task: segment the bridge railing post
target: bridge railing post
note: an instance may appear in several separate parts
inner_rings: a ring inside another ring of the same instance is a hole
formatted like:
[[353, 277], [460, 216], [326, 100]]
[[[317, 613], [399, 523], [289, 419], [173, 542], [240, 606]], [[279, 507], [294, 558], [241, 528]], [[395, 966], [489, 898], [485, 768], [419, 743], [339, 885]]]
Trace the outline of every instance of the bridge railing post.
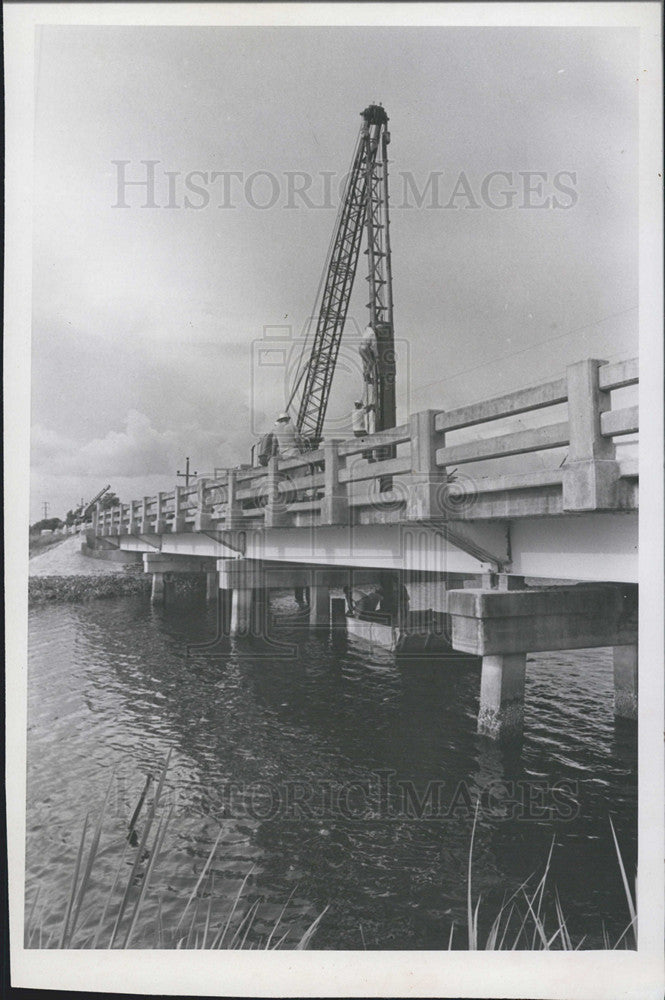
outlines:
[[157, 508], [155, 525], [153, 531], [158, 534], [162, 534], [166, 532], [167, 528], [167, 524], [165, 514], [165, 492], [159, 492], [157, 496]]
[[348, 523], [349, 515], [348, 493], [347, 484], [340, 483], [339, 476], [340, 461], [339, 456], [339, 440], [334, 439], [323, 442], [324, 458], [324, 494], [321, 505], [320, 523], [324, 525], [343, 524]]
[[185, 516], [181, 513], [182, 507], [182, 499], [184, 487], [176, 484], [174, 491], [174, 516], [172, 526], [172, 530], [174, 533], [179, 532], [184, 532], [186, 523]]
[[150, 526], [148, 506], [150, 497], [144, 496], [142, 502], [141, 527], [141, 533], [146, 534], [150, 532]]
[[268, 463], [268, 482], [267, 486], [268, 496], [265, 508], [264, 523], [266, 527], [276, 527], [285, 525], [287, 521], [287, 505], [286, 498], [280, 493], [279, 486], [280, 481], [279, 470], [279, 456], [272, 456]]
[[236, 469], [229, 469], [227, 472], [227, 501], [225, 522], [223, 526], [231, 531], [242, 526], [243, 522], [242, 508], [237, 497]]
[[129, 503], [128, 520], [128, 529], [127, 527], [128, 534], [133, 535], [137, 534], [139, 530], [139, 522], [137, 516], [137, 501], [133, 500]]
[[610, 392], [601, 390], [599, 383], [599, 368], [607, 362], [595, 359], [588, 359], [567, 367], [569, 434], [570, 446], [563, 470], [562, 490], [563, 494], [563, 509], [567, 511], [582, 511], [616, 507], [620, 471], [612, 438], [603, 436], [601, 432], [601, 414], [611, 409]]
[[197, 508], [195, 516], [195, 524], [194, 526], [196, 531], [204, 531], [210, 529], [213, 525], [211, 515], [207, 507], [205, 493], [207, 483], [207, 479], [199, 479], [197, 486]]
[[408, 494], [406, 504], [406, 516], [410, 521], [445, 516], [445, 488], [447, 481], [445, 470], [439, 469], [436, 463], [436, 450], [444, 445], [443, 435], [435, 431], [435, 419], [438, 411], [426, 410], [413, 414], [409, 417], [411, 454], [411, 474], [401, 479], [408, 487]]

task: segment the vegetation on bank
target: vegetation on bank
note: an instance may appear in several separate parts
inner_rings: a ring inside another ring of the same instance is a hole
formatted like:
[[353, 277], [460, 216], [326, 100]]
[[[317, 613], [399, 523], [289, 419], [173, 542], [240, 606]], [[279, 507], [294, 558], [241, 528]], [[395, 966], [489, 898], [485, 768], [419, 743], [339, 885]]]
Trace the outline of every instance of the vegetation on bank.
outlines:
[[[63, 916], [57, 931], [49, 930], [53, 908], [46, 888], [40, 885], [26, 912], [25, 948], [96, 949], [143, 947], [178, 949], [307, 949], [326, 911], [327, 907], [302, 931], [295, 933], [285, 920], [289, 898], [268, 933], [258, 935], [255, 928], [262, 899], [247, 899], [247, 887], [252, 871], [248, 872], [233, 899], [222, 900], [216, 895], [212, 865], [222, 834], [221, 828], [192, 892], [182, 898], [182, 909], [176, 926], [166, 926], [163, 920], [159, 892], [153, 887], [174, 809], [164, 802], [164, 785], [170, 757], [169, 753], [157, 781], [152, 801], [146, 805], [152, 781], [150, 775], [129, 823], [122, 845], [117, 845], [118, 863], [103, 905], [84, 906], [89, 887], [94, 883], [98, 891], [100, 875], [94, 864], [109, 851], [108, 847], [100, 849], [104, 821], [114, 781], [112, 774], [101, 813], [90, 838], [90, 814], [85, 817], [69, 895], [55, 910]], [[156, 916], [146, 915], [146, 900], [150, 895], [157, 896]], [[141, 815], [144, 810], [146, 815], [141, 828]], [[220, 903], [223, 908], [223, 917], [219, 918]]]
[[150, 593], [151, 580], [148, 575], [132, 573], [116, 573], [118, 574], [29, 577], [28, 601], [30, 605], [43, 604], [53, 602], [82, 602], [97, 599]]
[[[178, 923], [165, 924], [156, 879], [175, 805], [166, 806], [164, 790], [170, 751], [155, 784], [154, 796], [148, 798], [153, 782], [150, 774], [121, 842], [113, 847], [119, 860], [105, 898], [84, 906], [91, 883], [99, 893], [101, 874], [95, 867], [98, 859], [109, 855], [109, 846], [100, 849], [103, 826], [115, 778], [112, 774], [100, 816], [90, 839], [90, 813], [85, 818], [69, 894], [54, 908], [47, 889], [40, 885], [26, 910], [25, 948], [123, 948], [136, 947], [190, 949], [307, 949], [329, 908], [325, 907], [303, 932], [288, 925], [288, 898], [274, 924], [258, 932], [261, 898], [249, 898], [248, 884], [253, 868], [248, 872], [236, 893], [226, 900], [216, 893], [213, 862], [223, 833], [221, 828], [191, 892], [182, 897]], [[467, 880], [467, 926], [458, 929], [452, 923], [446, 948], [476, 950], [577, 950], [583, 947], [586, 936], [576, 941], [570, 935], [558, 891], [547, 884], [554, 839], [542, 875], [534, 889], [529, 876], [501, 906], [484, 934], [479, 931], [481, 896], [473, 903], [473, 852], [478, 813], [477, 803], [470, 843]], [[613, 942], [603, 927], [603, 947], [609, 950], [637, 947], [637, 913], [613, 824], [609, 822], [625, 895], [627, 922], [623, 932]], [[361, 926], [358, 947], [366, 947]], [[150, 913], [146, 900], [153, 899]], [[141, 827], [141, 812], [146, 816]]]
[[[583, 946], [587, 935], [576, 941], [572, 940], [556, 886], [553, 891], [547, 883], [555, 843], [553, 839], [543, 873], [535, 888], [530, 885], [533, 876], [529, 876], [503, 904], [493, 919], [486, 935], [479, 932], [480, 894], [474, 906], [472, 891], [473, 873], [473, 851], [478, 812], [477, 801], [469, 852], [467, 883], [467, 924], [463, 947], [473, 950], [580, 950]], [[635, 905], [611, 817], [609, 822], [626, 901], [626, 915], [630, 918], [616, 941], [611, 940], [604, 925], [602, 926], [603, 948], [608, 950], [637, 948], [637, 917]], [[450, 927], [448, 950], [454, 948], [455, 924]]]

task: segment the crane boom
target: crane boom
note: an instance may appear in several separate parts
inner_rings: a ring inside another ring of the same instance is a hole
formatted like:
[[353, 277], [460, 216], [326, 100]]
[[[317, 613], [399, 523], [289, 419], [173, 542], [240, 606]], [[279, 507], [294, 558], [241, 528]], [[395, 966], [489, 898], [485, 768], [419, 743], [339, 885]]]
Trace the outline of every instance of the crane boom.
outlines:
[[101, 489], [95, 497], [83, 508], [83, 517], [87, 516], [94, 506], [110, 488], [110, 484]]
[[374, 430], [380, 430], [395, 426], [395, 372], [392, 287], [389, 230], [388, 195], [388, 165], [387, 148], [390, 138], [387, 128], [388, 118], [382, 105], [371, 105], [360, 114], [363, 119], [345, 189], [328, 260], [312, 350], [304, 372], [304, 385], [301, 393], [296, 426], [301, 435], [315, 445], [320, 441], [341, 340], [357, 268], [363, 231], [367, 229], [367, 243], [370, 323], [376, 335], [378, 359]]

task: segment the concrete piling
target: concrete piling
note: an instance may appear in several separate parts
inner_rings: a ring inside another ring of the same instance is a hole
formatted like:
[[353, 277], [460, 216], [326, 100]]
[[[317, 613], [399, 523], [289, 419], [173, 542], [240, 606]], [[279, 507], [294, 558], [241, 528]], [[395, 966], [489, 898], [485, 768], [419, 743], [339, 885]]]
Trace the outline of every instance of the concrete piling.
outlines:
[[638, 704], [638, 649], [637, 644], [613, 646], [614, 686], [614, 713], [616, 717], [633, 720], [637, 720]]
[[206, 574], [206, 602], [214, 602], [217, 598], [217, 592], [219, 589], [219, 575], [217, 571], [208, 571]]
[[330, 591], [327, 585], [317, 583], [310, 587], [310, 615], [309, 619], [310, 625], [315, 626], [329, 625], [330, 621]]
[[526, 662], [526, 653], [515, 653], [506, 655], [483, 655], [481, 679], [480, 704], [477, 725], [478, 733], [500, 741], [518, 740], [522, 735], [523, 728], [524, 694]]
[[165, 590], [164, 572], [153, 572], [152, 575], [151, 598], [150, 599], [152, 604], [159, 604], [164, 602]]
[[254, 590], [251, 588], [234, 588], [232, 594], [230, 629], [232, 635], [244, 634], [245, 635], [250, 634], [252, 628], [254, 615]]

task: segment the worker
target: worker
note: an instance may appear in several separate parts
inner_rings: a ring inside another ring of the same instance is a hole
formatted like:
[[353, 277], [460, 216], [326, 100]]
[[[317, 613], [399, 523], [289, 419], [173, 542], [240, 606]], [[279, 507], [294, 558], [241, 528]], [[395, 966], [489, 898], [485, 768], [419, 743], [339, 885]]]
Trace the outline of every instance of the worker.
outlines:
[[408, 621], [410, 600], [407, 588], [401, 581], [386, 574], [381, 585], [377, 590], [381, 592], [381, 600], [378, 610], [391, 616], [392, 621], [401, 627], [405, 627]]
[[366, 615], [374, 613], [379, 606], [382, 596], [382, 587], [377, 587], [369, 592], [356, 591], [352, 591], [353, 610], [356, 615]]
[[378, 347], [376, 334], [372, 326], [368, 325], [363, 333], [359, 347], [359, 351], [363, 365], [363, 377], [366, 382], [375, 382], [376, 378], [378, 359]]
[[283, 412], [278, 417], [274, 426], [273, 431], [276, 441], [278, 454], [282, 457], [297, 457], [301, 452], [301, 440], [296, 429], [291, 422], [288, 412]]
[[258, 449], [258, 464], [263, 467], [267, 466], [270, 458], [277, 453], [277, 441], [274, 432], [270, 431], [260, 439]]
[[366, 411], [362, 401], [354, 401], [354, 409], [352, 413], [352, 425], [354, 436], [358, 438], [366, 436], [367, 432], [366, 423]]

